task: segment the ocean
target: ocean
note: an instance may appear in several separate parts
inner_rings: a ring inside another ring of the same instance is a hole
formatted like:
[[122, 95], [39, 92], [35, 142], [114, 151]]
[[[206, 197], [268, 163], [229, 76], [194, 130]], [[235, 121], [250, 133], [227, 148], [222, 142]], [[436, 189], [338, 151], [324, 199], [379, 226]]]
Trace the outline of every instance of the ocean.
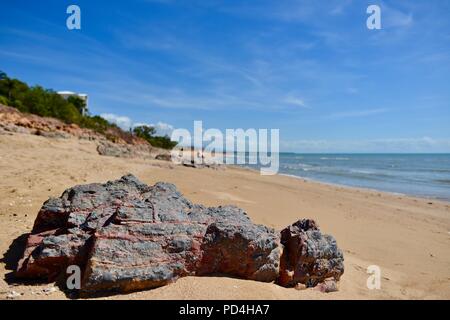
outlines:
[[279, 173], [328, 183], [354, 187], [360, 187], [390, 192], [439, 199], [450, 201], [450, 154], [312, 154], [280, 153], [280, 162]]

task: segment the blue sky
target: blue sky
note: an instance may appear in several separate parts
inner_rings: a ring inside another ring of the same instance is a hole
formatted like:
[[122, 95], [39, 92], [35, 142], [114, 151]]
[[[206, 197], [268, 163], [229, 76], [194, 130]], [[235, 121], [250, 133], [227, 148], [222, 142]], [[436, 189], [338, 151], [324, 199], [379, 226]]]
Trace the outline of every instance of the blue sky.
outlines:
[[[59, 0], [33, 1], [17, 0], [3, 3], [0, 13], [0, 69], [31, 84], [40, 84], [47, 88], [85, 92], [90, 95], [90, 111], [95, 114], [108, 114], [122, 124], [139, 123], [156, 124], [163, 133], [174, 127], [192, 129], [194, 120], [202, 120], [205, 128], [280, 128], [281, 151], [316, 152], [450, 152], [450, 2], [446, 0], [414, 1], [364, 1], [360, 0], [318, 1], [187, 1], [165, 0], [93, 1]], [[378, 4], [381, 8], [382, 30], [368, 30], [366, 26], [368, 4]], [[81, 7], [81, 30], [67, 30], [66, 25], [66, 9], [72, 3]]]

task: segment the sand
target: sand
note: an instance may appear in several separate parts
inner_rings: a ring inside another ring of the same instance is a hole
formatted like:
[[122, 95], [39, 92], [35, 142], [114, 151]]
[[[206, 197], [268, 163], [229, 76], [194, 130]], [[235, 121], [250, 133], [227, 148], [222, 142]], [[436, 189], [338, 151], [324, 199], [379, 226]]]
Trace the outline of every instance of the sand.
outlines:
[[[285, 288], [272, 284], [222, 277], [187, 277], [167, 286], [142, 292], [108, 297], [104, 299], [450, 299], [450, 203], [367, 190], [328, 185], [285, 176], [262, 176], [253, 171], [232, 167], [221, 169], [196, 169], [172, 165], [168, 162], [136, 159], [122, 159], [97, 155], [95, 142], [75, 139], [54, 139], [24, 134], [0, 135], [0, 253], [5, 254], [14, 239], [30, 231], [37, 213], [43, 202], [51, 196], [59, 196], [65, 189], [74, 185], [116, 179], [127, 173], [133, 173], [149, 185], [159, 181], [173, 182], [192, 201], [206, 205], [235, 204], [245, 209], [254, 222], [280, 229], [302, 217], [315, 218], [323, 232], [333, 235], [344, 252], [345, 258], [345, 272], [340, 282], [339, 291], [334, 293], [321, 293], [314, 289], [300, 290]], [[21, 295], [16, 299], [68, 299], [58, 288], [45, 291], [52, 285], [15, 285], [6, 281], [11, 270], [7, 270], [8, 264], [3, 260], [0, 264], [0, 299], [5, 299], [13, 290]], [[381, 267], [381, 289], [372, 291], [367, 288], [367, 268], [370, 264]]]

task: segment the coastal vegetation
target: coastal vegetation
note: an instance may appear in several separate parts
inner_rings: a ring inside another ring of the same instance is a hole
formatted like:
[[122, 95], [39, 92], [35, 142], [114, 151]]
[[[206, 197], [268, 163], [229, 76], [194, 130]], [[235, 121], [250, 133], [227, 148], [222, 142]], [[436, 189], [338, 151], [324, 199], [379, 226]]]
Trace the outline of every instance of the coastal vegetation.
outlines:
[[133, 134], [148, 141], [152, 146], [167, 149], [172, 149], [177, 143], [173, 141], [171, 141], [169, 137], [167, 135], [165, 136], [158, 136], [157, 137], [155, 128], [150, 126], [144, 125], [140, 125], [142, 126], [137, 126], [133, 128]]
[[64, 98], [56, 92], [38, 85], [34, 86], [30, 86], [26, 83], [17, 79], [11, 78], [4, 72], [0, 71], [0, 104], [7, 105], [16, 108], [22, 112], [34, 114], [45, 117], [51, 117], [59, 119], [69, 124], [76, 124], [81, 127], [91, 129], [104, 135], [111, 140], [115, 141], [118, 137], [126, 141], [131, 141], [133, 136], [137, 136], [144, 139], [149, 142], [152, 146], [167, 149], [172, 149], [176, 144], [167, 136], [157, 136], [155, 128], [148, 126], [144, 126], [136, 127], [129, 132], [121, 129], [115, 124], [108, 121], [100, 116], [90, 114], [85, 103], [81, 98], [75, 97]]

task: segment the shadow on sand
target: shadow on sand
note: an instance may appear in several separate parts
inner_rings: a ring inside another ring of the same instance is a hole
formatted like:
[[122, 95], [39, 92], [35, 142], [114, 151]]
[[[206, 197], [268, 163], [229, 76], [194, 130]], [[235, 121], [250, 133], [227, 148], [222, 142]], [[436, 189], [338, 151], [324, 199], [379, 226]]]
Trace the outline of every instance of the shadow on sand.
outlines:
[[[15, 272], [18, 266], [18, 264], [23, 255], [26, 246], [26, 242], [28, 237], [31, 233], [25, 233], [14, 239], [9, 247], [0, 260], [0, 263], [4, 263], [5, 269], [11, 271], [5, 274], [4, 281], [9, 285], [25, 285], [32, 286], [43, 285], [47, 284], [52, 281], [45, 279], [27, 279], [19, 278], [15, 276]], [[72, 299], [78, 298], [77, 294], [71, 291], [66, 288], [64, 279], [56, 279], [55, 285], [65, 294], [67, 298]]]
[[[18, 284], [29, 284], [29, 281], [24, 281], [21, 279], [16, 278], [14, 274], [16, 269], [17, 269], [18, 263], [22, 256], [25, 248], [27, 239], [30, 233], [25, 233], [13, 240], [7, 251], [3, 254], [3, 258], [0, 259], [0, 263], [5, 263], [5, 269], [11, 271], [5, 275], [5, 280], [9, 285]], [[31, 283], [36, 283], [35, 281]]]

